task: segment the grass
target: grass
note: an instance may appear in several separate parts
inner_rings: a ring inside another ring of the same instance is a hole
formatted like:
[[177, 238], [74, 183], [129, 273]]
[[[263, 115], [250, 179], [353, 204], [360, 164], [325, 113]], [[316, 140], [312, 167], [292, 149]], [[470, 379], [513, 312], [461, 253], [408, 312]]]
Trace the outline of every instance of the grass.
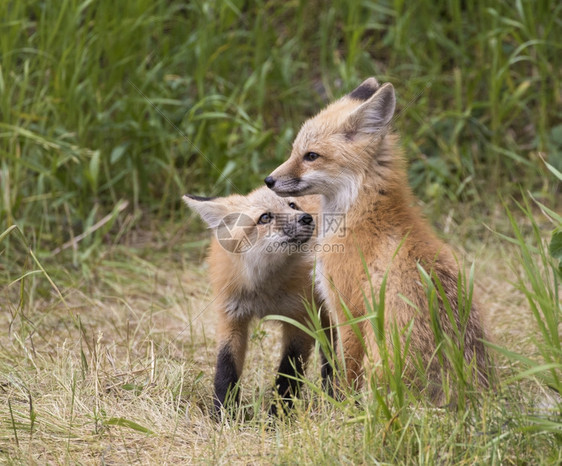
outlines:
[[[228, 463], [337, 462], [504, 463], [524, 461], [551, 464], [559, 462], [560, 399], [548, 386], [543, 376], [549, 377], [552, 366], [522, 377], [527, 365], [500, 357], [501, 388], [498, 396], [485, 392], [477, 404], [468, 403], [462, 411], [438, 409], [406, 392], [401, 400], [383, 389], [384, 403], [364, 393], [335, 404], [320, 390], [319, 363], [316, 357], [310, 366], [303, 401], [297, 404], [294, 414], [272, 427], [266, 416], [280, 345], [276, 326], [270, 322], [258, 323], [252, 333], [242, 386], [242, 402], [246, 413], [223, 424], [215, 424], [210, 417], [215, 351], [215, 317], [208, 307], [210, 298], [205, 269], [193, 266], [201, 259], [199, 235], [189, 242], [155, 233], [140, 237], [127, 236], [121, 244], [105, 247], [89, 279], [70, 266], [58, 268], [57, 291], [45, 274], [31, 256], [14, 267], [19, 279], [2, 291], [3, 307], [0, 341], [1, 407], [0, 434], [3, 458], [10, 463], [79, 462], [199, 462]], [[524, 292], [505, 263], [511, 263], [524, 273], [518, 255], [519, 248], [497, 237], [488, 243], [491, 252], [475, 272], [489, 288], [477, 290], [494, 309], [492, 332], [497, 345], [512, 354], [523, 355], [530, 360], [541, 361], [548, 341], [536, 332]], [[13, 241], [24, 241], [16, 232]]]
[[[83, 462], [342, 463], [559, 463], [561, 426], [560, 279], [560, 178], [562, 166], [561, 6], [555, 1], [477, 2], [317, 2], [230, 2], [25, 0], [0, 5], [0, 329], [0, 458], [10, 464]], [[216, 425], [209, 416], [215, 349], [215, 318], [208, 308], [211, 300], [203, 257], [207, 239], [179, 201], [184, 192], [210, 195], [249, 191], [286, 157], [301, 121], [372, 74], [397, 89], [399, 115], [395, 122], [410, 166], [410, 180], [433, 224], [477, 266], [466, 284], [487, 307], [499, 368], [499, 395], [485, 394], [457, 411], [439, 410], [410, 395], [396, 377], [390, 392], [378, 389], [335, 403], [320, 390], [318, 360], [311, 361], [304, 396], [292, 416], [272, 426], [265, 417], [279, 348], [275, 325], [261, 321], [254, 329], [242, 384], [243, 409], [235, 419]]]

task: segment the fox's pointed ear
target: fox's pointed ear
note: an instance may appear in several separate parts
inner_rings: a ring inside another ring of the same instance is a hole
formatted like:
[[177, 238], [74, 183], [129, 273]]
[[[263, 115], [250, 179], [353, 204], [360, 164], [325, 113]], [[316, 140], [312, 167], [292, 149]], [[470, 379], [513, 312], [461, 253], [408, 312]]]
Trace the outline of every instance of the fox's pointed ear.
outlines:
[[209, 226], [211, 228], [217, 228], [220, 222], [228, 213], [228, 208], [220, 202], [220, 198], [212, 198], [189, 195], [184, 195], [182, 198], [185, 203], [192, 209], [196, 211]]
[[365, 101], [371, 97], [377, 90], [380, 87], [378, 82], [374, 77], [370, 77], [361, 83], [358, 87], [348, 94], [348, 97], [352, 99], [361, 101]]
[[[373, 134], [377, 132], [381, 132], [387, 126], [394, 114], [396, 103], [394, 88], [391, 83], [385, 83], [376, 90], [367, 100], [351, 113], [346, 122], [345, 132], [351, 134], [356, 133]], [[358, 91], [361, 86], [354, 91]]]

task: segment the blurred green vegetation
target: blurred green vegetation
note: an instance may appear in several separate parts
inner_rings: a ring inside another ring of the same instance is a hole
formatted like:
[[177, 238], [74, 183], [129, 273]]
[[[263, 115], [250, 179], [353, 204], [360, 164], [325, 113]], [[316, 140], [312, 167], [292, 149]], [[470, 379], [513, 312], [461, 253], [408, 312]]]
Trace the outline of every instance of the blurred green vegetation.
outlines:
[[552, 196], [559, 188], [548, 179], [540, 154], [553, 166], [562, 169], [562, 108], [561, 90], [562, 4], [555, 1], [379, 1], [274, 1], [86, 0], [16, 0], [1, 2], [0, 11], [0, 224], [3, 229], [14, 223], [53, 248], [72, 230], [77, 235], [114, 209], [120, 199], [128, 200], [136, 212], [174, 220], [186, 214], [178, 199], [182, 193], [219, 194], [249, 191], [290, 154], [290, 145], [302, 121], [330, 101], [348, 92], [369, 75], [393, 83], [397, 91], [399, 117], [396, 121], [410, 165], [411, 183], [424, 200], [438, 204], [442, 199], [470, 203], [490, 202], [498, 190], [507, 195], [530, 189], [538, 195]]

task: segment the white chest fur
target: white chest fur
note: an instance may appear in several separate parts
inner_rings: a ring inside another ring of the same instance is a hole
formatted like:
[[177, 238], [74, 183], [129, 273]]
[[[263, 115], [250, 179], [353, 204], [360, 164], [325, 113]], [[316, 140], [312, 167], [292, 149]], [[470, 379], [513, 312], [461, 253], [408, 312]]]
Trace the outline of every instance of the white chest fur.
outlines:
[[323, 267], [322, 262], [318, 261], [315, 266], [315, 268], [312, 272], [315, 282], [315, 290], [328, 308], [329, 309], [333, 309], [333, 304], [330, 300], [329, 286], [329, 282], [328, 277], [325, 276]]

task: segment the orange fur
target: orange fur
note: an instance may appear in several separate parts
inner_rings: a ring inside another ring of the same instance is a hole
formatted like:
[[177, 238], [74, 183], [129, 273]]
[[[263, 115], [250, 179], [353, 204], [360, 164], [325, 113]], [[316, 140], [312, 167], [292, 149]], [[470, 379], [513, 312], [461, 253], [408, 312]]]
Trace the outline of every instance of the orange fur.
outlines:
[[[314, 257], [303, 245], [315, 241], [313, 216], [302, 211], [317, 213], [320, 201], [313, 196], [293, 200], [279, 197], [266, 188], [260, 188], [245, 196], [235, 195], [225, 198], [206, 199], [185, 195], [184, 200], [215, 230], [220, 231], [231, 214], [236, 221], [241, 213], [245, 222], [227, 221], [229, 236], [235, 240], [250, 238], [251, 247], [243, 252], [224, 249], [232, 245], [213, 237], [208, 258], [211, 284], [213, 289], [213, 305], [219, 318], [217, 368], [215, 378], [215, 407], [220, 408], [226, 403], [228, 395], [236, 397], [237, 385], [242, 372], [246, 351], [249, 325], [252, 319], [276, 314], [287, 316], [306, 326], [308, 315], [303, 301], [320, 303], [318, 297], [313, 295], [311, 276]], [[283, 355], [277, 381], [279, 395], [284, 398], [297, 394], [298, 384], [293, 377], [300, 375], [313, 346], [313, 339], [295, 326], [283, 323]], [[260, 223], [262, 215], [266, 215], [267, 223]]]
[[[410, 348], [422, 358], [430, 384], [430, 397], [437, 402], [442, 401], [441, 382], [441, 369], [450, 370], [449, 366], [441, 368], [435, 355], [436, 348], [425, 289], [418, 270], [419, 265], [439, 279], [452, 306], [456, 325], [460, 325], [457, 283], [459, 268], [451, 249], [436, 236], [415, 205], [415, 199], [408, 184], [407, 175], [397, 136], [388, 133], [388, 125], [394, 113], [395, 99], [392, 84], [380, 85], [371, 77], [350, 94], [333, 103], [305, 123], [294, 141], [291, 157], [266, 179], [267, 185], [281, 196], [289, 195], [322, 194], [322, 215], [338, 213], [345, 215], [345, 226], [338, 231], [319, 231], [324, 247], [318, 257], [317, 285], [330, 311], [340, 324], [348, 321], [339, 300], [344, 300], [353, 316], [364, 316], [367, 312], [364, 296], [371, 297], [371, 285], [377, 298], [386, 274], [385, 328], [387, 341], [391, 325], [403, 329], [414, 322]], [[366, 345], [366, 349], [350, 325], [344, 325], [340, 332], [348, 384], [360, 385], [366, 359], [369, 370], [376, 369], [380, 359], [373, 329], [369, 322], [363, 322], [359, 327]], [[455, 343], [464, 346], [465, 360], [476, 362], [477, 381], [484, 387], [489, 385], [490, 368], [486, 349], [481, 340], [486, 338], [480, 309], [474, 304], [467, 319], [464, 341]], [[443, 302], [439, 302], [438, 320], [445, 334], [456, 339]], [[408, 364], [403, 376], [415, 384], [420, 379], [412, 364]], [[343, 245], [343, 254], [334, 254], [328, 246]], [[308, 153], [318, 154], [312, 160]]]

